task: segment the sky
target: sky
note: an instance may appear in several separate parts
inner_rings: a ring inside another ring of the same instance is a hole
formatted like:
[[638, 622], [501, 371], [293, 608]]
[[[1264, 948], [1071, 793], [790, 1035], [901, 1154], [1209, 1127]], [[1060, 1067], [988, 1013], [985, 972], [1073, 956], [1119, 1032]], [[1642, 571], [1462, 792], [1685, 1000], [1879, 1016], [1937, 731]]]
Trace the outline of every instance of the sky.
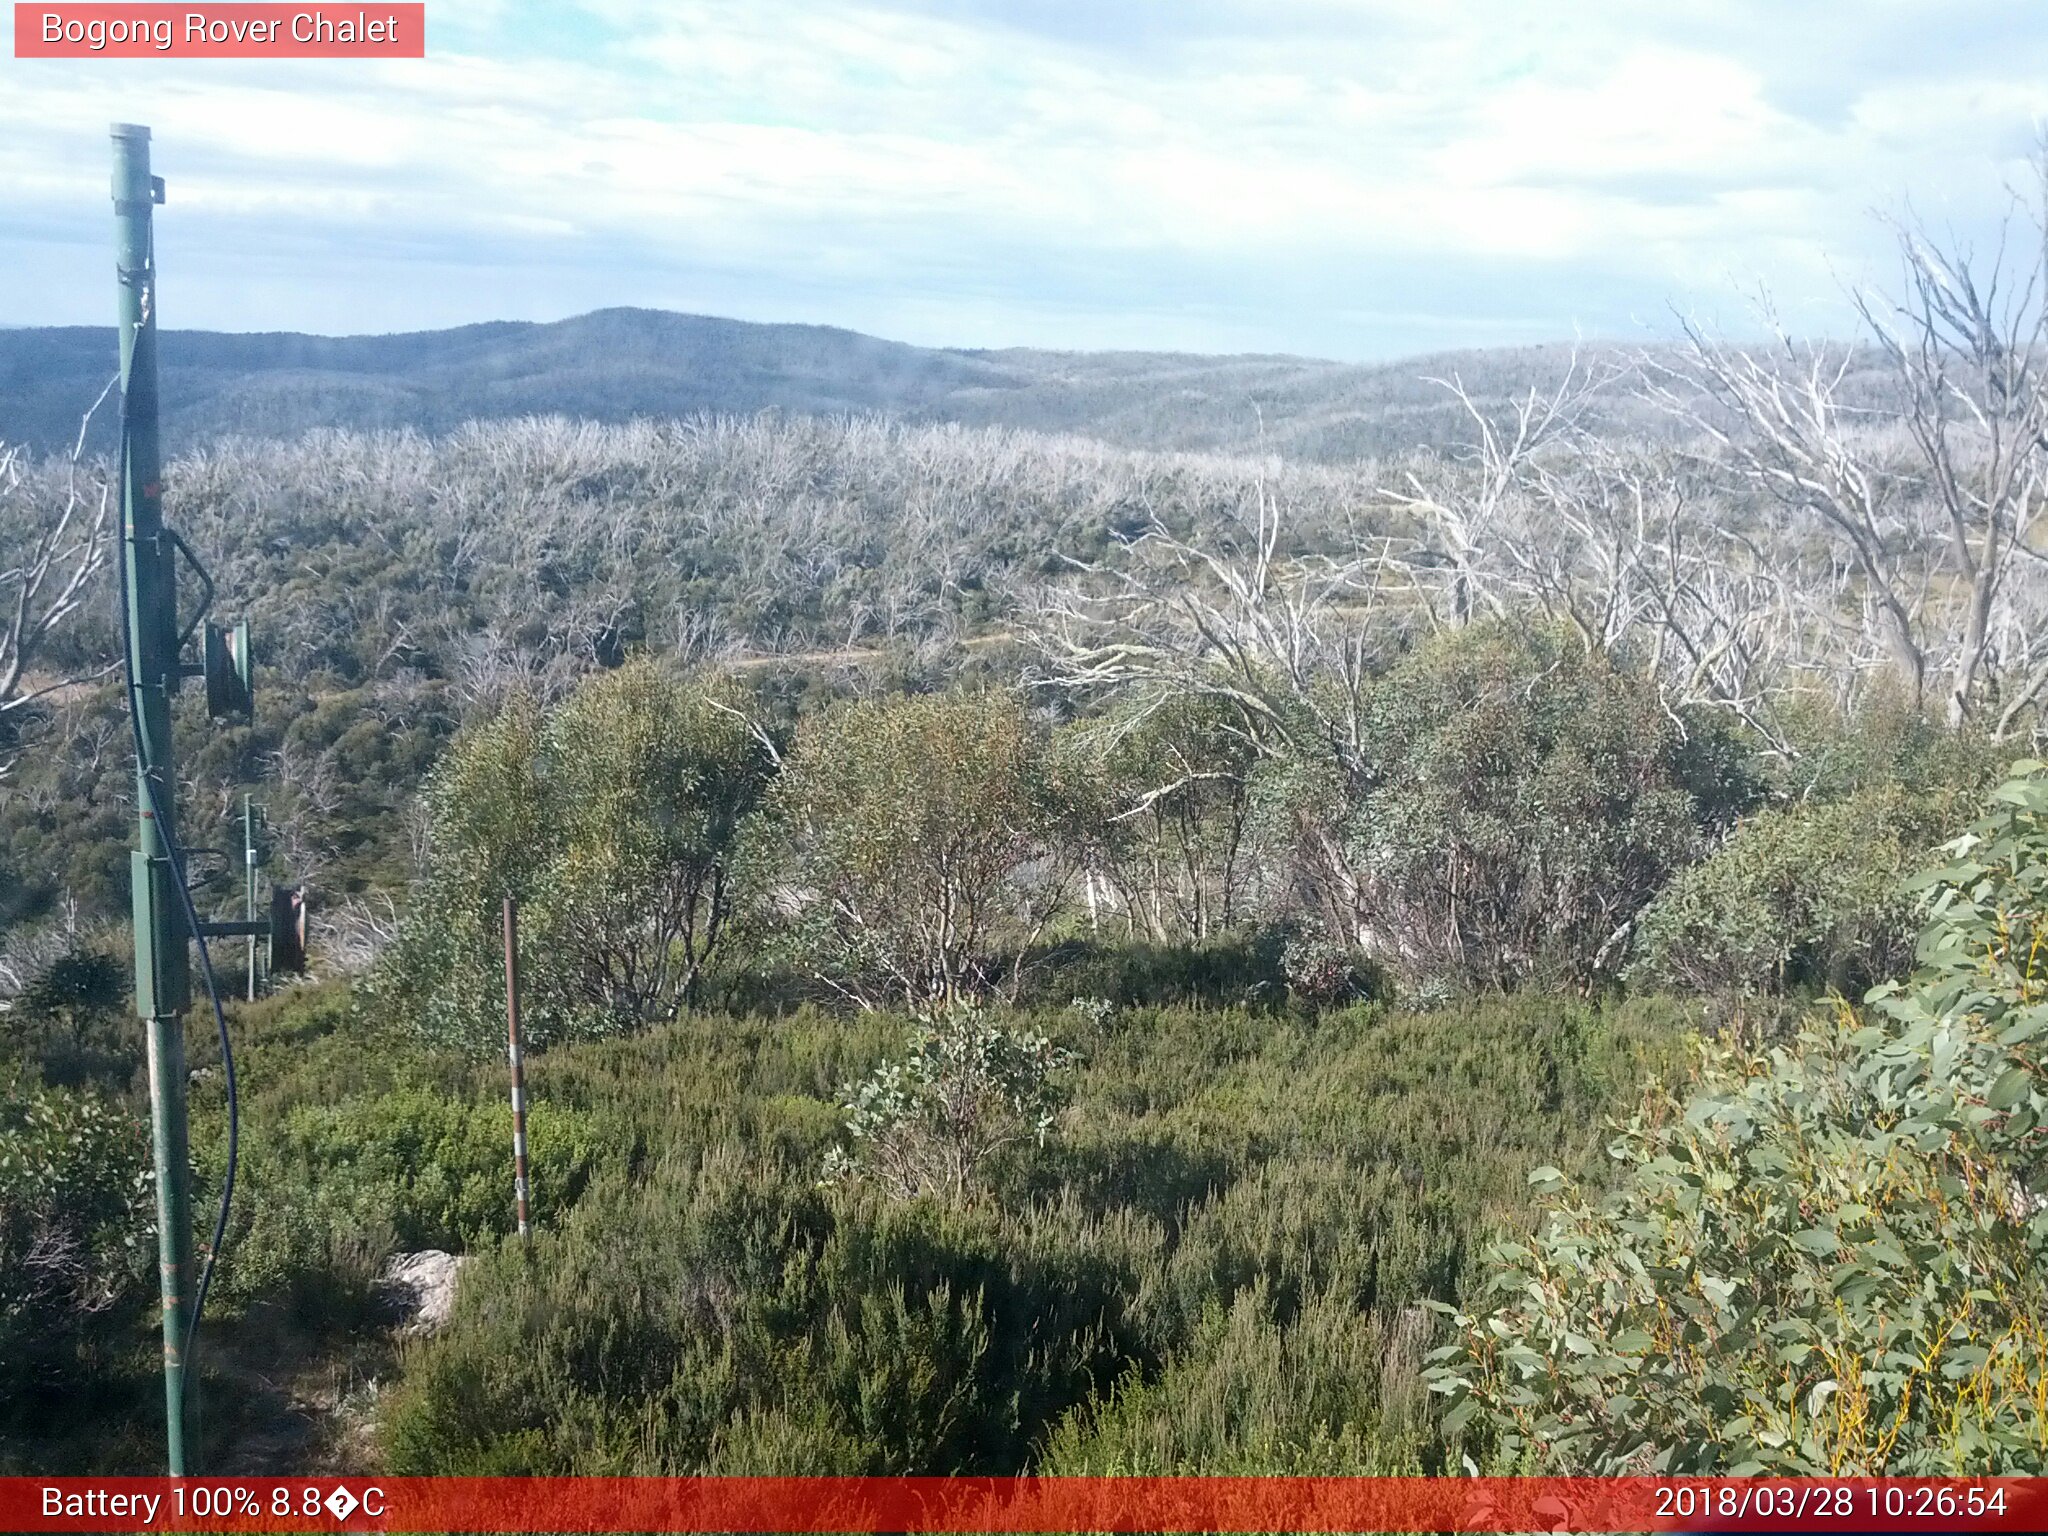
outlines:
[[1364, 362], [1450, 348], [1669, 334], [1681, 312], [1725, 331], [1753, 330], [1759, 289], [1795, 331], [1846, 332], [1848, 291], [1895, 275], [1884, 215], [1911, 210], [1935, 230], [1989, 252], [2048, 115], [2048, 7], [2021, 0], [1665, 0], [577, 0], [428, 0], [425, 60], [19, 60], [0, 48], [0, 324], [110, 323], [113, 306], [107, 124], [148, 123], [170, 200], [157, 216], [166, 327], [380, 333], [503, 319], [550, 320], [621, 303], [761, 320], [832, 324], [924, 345], [1294, 353]]

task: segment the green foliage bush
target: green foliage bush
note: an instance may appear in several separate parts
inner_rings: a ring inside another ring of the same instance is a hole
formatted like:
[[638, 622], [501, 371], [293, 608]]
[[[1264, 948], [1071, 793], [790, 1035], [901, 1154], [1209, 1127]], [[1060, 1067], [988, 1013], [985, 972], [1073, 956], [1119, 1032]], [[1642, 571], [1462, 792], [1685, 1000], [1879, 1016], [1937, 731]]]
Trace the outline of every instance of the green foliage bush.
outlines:
[[1048, 1476], [1393, 1476], [1419, 1473], [1429, 1439], [1419, 1362], [1431, 1325], [1418, 1310], [1387, 1316], [1359, 1309], [1349, 1297], [1317, 1296], [1288, 1321], [1275, 1317], [1263, 1283], [1241, 1290], [1228, 1308], [1211, 1303], [1187, 1344], [1168, 1361], [1156, 1380], [1134, 1376], [1100, 1401], [1067, 1417], [1049, 1439], [1038, 1469]]
[[103, 1345], [108, 1334], [118, 1337], [154, 1275], [154, 1232], [145, 1126], [127, 1108], [96, 1091], [45, 1086], [14, 1072], [0, 1079], [0, 1352], [18, 1386], [0, 1394], [0, 1424], [15, 1429], [53, 1383], [60, 1386], [77, 1367], [79, 1352]]
[[1312, 930], [1290, 934], [1283, 949], [1282, 968], [1290, 995], [1312, 1006], [1335, 1006], [1385, 995], [1391, 990], [1382, 969], [1360, 950]]
[[1688, 1099], [1657, 1093], [1611, 1147], [1624, 1172], [1620, 1190], [1597, 1204], [1554, 1167], [1531, 1175], [1552, 1209], [1537, 1239], [1499, 1250], [1485, 1308], [1455, 1316], [1460, 1340], [1443, 1351], [1433, 1385], [1449, 1398], [1448, 1427], [1471, 1425], [1497, 1438], [1501, 1454], [1554, 1470], [1927, 1475], [2032, 1471], [2048, 1452], [2048, 1420], [2039, 1391], [2048, 1354], [2048, 1170], [2040, 1128], [2048, 1097], [2040, 1043], [2048, 1037], [2048, 768], [2024, 761], [1992, 796], [1992, 808], [1919, 882], [1929, 913], [1911, 980], [1874, 988], [1867, 1013], [1817, 1016], [1794, 1043], [1762, 1055], [1709, 1051]]
[[1764, 811], [1744, 821], [1723, 846], [1703, 861], [1680, 872], [1641, 916], [1630, 979], [1656, 988], [1706, 992], [1762, 992], [1828, 988], [1850, 996], [1909, 967], [1918, 920], [1913, 900], [1900, 888], [1907, 874], [1968, 815], [1959, 793], [1884, 787], [1857, 790], [1841, 801]]
[[504, 990], [500, 903], [508, 893], [521, 901], [522, 937], [536, 957], [523, 1005], [531, 1045], [643, 1026], [693, 1001], [734, 911], [733, 864], [740, 826], [767, 784], [771, 751], [717, 684], [686, 684], [642, 660], [590, 679], [552, 711], [520, 695], [458, 739], [425, 792], [430, 826], [426, 871], [369, 1000], [406, 1018], [422, 1036], [482, 1054], [502, 1039]]
[[[1059, 1137], [1026, 1156], [990, 1162], [984, 1200], [894, 1200], [858, 1184], [819, 1187], [819, 1159], [840, 1134], [832, 1095], [896, 1054], [902, 1019], [804, 1013], [780, 1020], [687, 1017], [645, 1035], [568, 1046], [535, 1063], [534, 1101], [604, 1109], [624, 1159], [603, 1166], [572, 1211], [544, 1223], [532, 1264], [505, 1250], [471, 1267], [447, 1333], [414, 1349], [383, 1421], [390, 1468], [410, 1472], [920, 1472], [1025, 1470], [1056, 1444], [1067, 1465], [1256, 1466], [1236, 1437], [1311, 1469], [1439, 1465], [1442, 1451], [1413, 1407], [1418, 1298], [1459, 1295], [1481, 1232], [1522, 1223], [1529, 1197], [1520, 1172], [1532, 1157], [1590, 1166], [1598, 1111], [1668, 1057], [1686, 1012], [1641, 1001], [1607, 1012], [1579, 1003], [1523, 996], [1420, 1017], [1369, 1006], [1327, 1014], [1137, 1007], [1097, 1023], [1065, 1009], [1004, 1019], [1005, 1028], [1086, 1044]], [[1189, 1399], [1242, 1381], [1247, 1414], [1189, 1410]]]
[[555, 819], [559, 850], [535, 892], [542, 942], [577, 1005], [639, 1023], [670, 1014], [695, 1000], [734, 911], [733, 860], [742, 824], [768, 785], [774, 745], [758, 736], [730, 683], [685, 685], [643, 659], [584, 682], [551, 717], [540, 814]]
[[75, 942], [32, 977], [0, 1019], [0, 1061], [33, 1066], [47, 1084], [69, 1086], [92, 1083], [114, 1091], [125, 1089], [142, 1061], [129, 1013], [127, 981], [122, 965], [99, 948]]
[[[1403, 1320], [1418, 1297], [1459, 1295], [1481, 1233], [1526, 1219], [1520, 1169], [1536, 1159], [1582, 1168], [1597, 1150], [1586, 1127], [1660, 1062], [1692, 1013], [1652, 999], [1601, 1008], [1530, 995], [1417, 1016], [1375, 1006], [1329, 1011], [1133, 1005], [1086, 1017], [1066, 1007], [994, 1016], [1003, 1028], [1086, 1056], [1060, 1077], [1071, 1106], [1057, 1138], [986, 1162], [981, 1198], [961, 1204], [817, 1184], [821, 1158], [844, 1136], [835, 1094], [900, 1053], [906, 1018], [800, 1010], [780, 1019], [692, 1014], [631, 1036], [567, 1043], [528, 1064], [538, 1242], [532, 1265], [511, 1247], [504, 1067], [430, 1045], [332, 985], [300, 989], [237, 1012], [245, 1158], [234, 1229], [215, 1281], [216, 1340], [255, 1334], [365, 1357], [383, 1319], [372, 1281], [394, 1247], [453, 1246], [475, 1254], [446, 1335], [411, 1347], [382, 1417], [391, 1470], [829, 1472], [1031, 1468], [1055, 1441], [1076, 1467], [1119, 1456], [1142, 1465], [1257, 1466], [1241, 1439], [1305, 1469], [1438, 1465], [1442, 1452], [1407, 1410]], [[120, 1389], [135, 1432], [94, 1431], [112, 1455], [148, 1465], [157, 1408], [146, 1386], [152, 1312], [147, 1218], [124, 1225], [141, 1246], [137, 1285], [120, 1305], [85, 1318], [78, 1348], [51, 1360], [53, 1390]], [[210, 1046], [194, 1035], [195, 1220], [204, 1228], [221, 1169], [221, 1086]], [[1247, 1412], [1195, 1414], [1188, 1398], [1243, 1382]]]
[[[513, 1228], [510, 1109], [504, 1060], [472, 1065], [457, 1052], [435, 1051], [399, 1027], [370, 1025], [339, 986], [290, 992], [240, 1012], [235, 1019], [243, 1130], [235, 1205], [209, 1308], [223, 1319], [255, 1312], [313, 1334], [364, 1329], [382, 1315], [375, 1281], [394, 1251], [487, 1249]], [[539, 1099], [528, 1107], [528, 1153], [536, 1208], [556, 1217], [572, 1207], [601, 1168], [623, 1164], [631, 1149], [618, 1147], [600, 1108]], [[195, 1049], [192, 1101], [196, 1220], [203, 1240], [209, 1235], [225, 1157], [225, 1115], [220, 1079], [211, 1049]]]
[[1588, 650], [1564, 630], [1485, 624], [1448, 632], [1425, 643], [1376, 682], [1368, 697], [1370, 762], [1362, 792], [1348, 808], [1347, 846], [1355, 887], [1348, 916], [1376, 956], [1413, 979], [1436, 976], [1496, 989], [1541, 976], [1579, 985], [1619, 970], [1630, 923], [1661, 886], [1755, 797], [1742, 747], [1714, 717], [1675, 722], [1650, 683]]
[[[267, 1220], [320, 1224], [345, 1234], [384, 1235], [397, 1250], [444, 1249], [458, 1252], [489, 1244], [510, 1227], [512, 1118], [507, 1099], [455, 1100], [434, 1090], [410, 1088], [331, 1104], [297, 1103], [266, 1124], [264, 1136], [247, 1142], [242, 1210], [254, 1229], [236, 1239], [238, 1292], [261, 1294], [264, 1255], [291, 1264], [294, 1246], [263, 1230]], [[529, 1177], [557, 1210], [572, 1206], [607, 1153], [594, 1119], [584, 1112], [539, 1102], [529, 1108], [527, 1128]]]
[[843, 1088], [840, 1102], [852, 1148], [833, 1147], [824, 1162], [827, 1180], [868, 1179], [899, 1200], [932, 1192], [956, 1200], [964, 1199], [983, 1177], [983, 1165], [1013, 1145], [1034, 1141], [1042, 1148], [1052, 1130], [1058, 1105], [1055, 1077], [1074, 1065], [1074, 1054], [1043, 1036], [1004, 1027], [981, 1010], [962, 1005], [913, 1030], [904, 1057], [883, 1063], [867, 1079]]
[[1042, 1216], [833, 1196], [728, 1146], [692, 1165], [670, 1162], [646, 1187], [542, 1241], [531, 1266], [508, 1252], [466, 1284], [455, 1328], [413, 1364], [386, 1420], [390, 1467], [400, 1473], [758, 1470], [760, 1465], [853, 1473], [987, 1470], [1019, 1464], [1033, 1438], [1133, 1348], [1128, 1302], [1138, 1278], [1118, 1232]]
[[1863, 791], [1893, 787], [1909, 791], [1983, 793], [1998, 782], [2012, 755], [1978, 726], [1948, 727], [1911, 703], [1892, 682], [1878, 682], [1859, 699], [1853, 713], [1811, 696], [1788, 698], [1781, 713], [1795, 756], [1770, 758], [1767, 770], [1774, 798], [1791, 803], [1824, 803], [1842, 800]]
[[794, 951], [826, 984], [868, 1005], [890, 1001], [914, 1007], [974, 998], [991, 988], [990, 949], [1002, 938], [1015, 948], [1029, 942], [1060, 895], [1058, 880], [1042, 870], [1029, 886], [1018, 878], [1024, 865], [1050, 854], [1059, 811], [1058, 777], [1043, 740], [1010, 694], [927, 695], [845, 704], [804, 722], [772, 792], [762, 859], [774, 861], [776, 895]]
[[1099, 939], [1074, 937], [1027, 951], [1020, 959], [1021, 999], [1035, 1005], [1059, 1004], [1077, 997], [1102, 998], [1115, 1007], [1182, 1005], [1216, 1007], [1277, 1006], [1288, 991], [1282, 958], [1291, 930], [1279, 925], [1267, 925], [1194, 944], [1155, 945], [1147, 942], [1105, 942]]

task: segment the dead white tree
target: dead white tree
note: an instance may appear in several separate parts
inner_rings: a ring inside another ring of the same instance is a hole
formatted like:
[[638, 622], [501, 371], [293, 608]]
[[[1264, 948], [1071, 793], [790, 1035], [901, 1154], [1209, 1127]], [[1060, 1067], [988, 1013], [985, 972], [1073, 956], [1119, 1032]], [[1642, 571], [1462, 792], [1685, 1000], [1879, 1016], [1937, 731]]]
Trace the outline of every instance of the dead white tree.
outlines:
[[396, 940], [401, 930], [400, 914], [390, 895], [381, 893], [365, 897], [349, 896], [321, 917], [321, 957], [325, 968], [346, 975], [360, 975], [372, 969], [381, 955]]
[[1647, 395], [1695, 429], [1712, 448], [1719, 468], [1778, 509], [1777, 545], [1784, 558], [1800, 559], [1803, 541], [1819, 535], [1852, 570], [1853, 584], [1843, 595], [1917, 706], [1934, 693], [1950, 726], [1973, 723], [2005, 736], [2038, 719], [2048, 688], [2048, 552], [2041, 543], [2048, 486], [2048, 321], [2040, 269], [2007, 259], [2014, 213], [1990, 258], [1935, 241], [1915, 222], [1894, 222], [1905, 278], [1895, 294], [1853, 296], [1872, 343], [1864, 347], [1799, 344], [1772, 320], [1770, 345], [1751, 349], [1715, 340], [1688, 322], [1683, 356], [1649, 362]]
[[59, 478], [30, 467], [21, 449], [0, 446], [0, 567], [0, 776], [5, 776], [17, 759], [20, 712], [39, 700], [112, 671], [112, 664], [39, 670], [60, 631], [78, 616], [113, 545], [114, 529], [112, 482], [82, 465], [76, 451]]
[[[1344, 556], [1302, 554], [1282, 501], [1259, 475], [1241, 506], [1225, 508], [1209, 527], [1181, 535], [1156, 517], [1138, 536], [1116, 542], [1108, 560], [1073, 562], [1068, 582], [1029, 596], [1019, 633], [1036, 654], [1026, 684], [1081, 695], [1118, 695], [1129, 702], [1126, 721], [1175, 699], [1205, 699], [1223, 706], [1224, 728], [1257, 755], [1333, 781], [1333, 796], [1300, 796], [1297, 845], [1305, 876], [1317, 890], [1333, 922], [1365, 939], [1365, 892], [1344, 837], [1341, 813], [1368, 769], [1367, 689], [1374, 672], [1374, 647], [1392, 648], [1398, 627], [1375, 622], [1393, 566], [1384, 537], [1355, 531]], [[1337, 813], [1318, 819], [1312, 808], [1326, 802]]]
[[1226, 512], [1218, 528], [1181, 536], [1156, 519], [1135, 538], [1118, 541], [1111, 560], [1068, 562], [1075, 579], [1032, 595], [1023, 633], [1038, 655], [1026, 683], [1071, 692], [1117, 690], [1143, 698], [1204, 697], [1228, 702], [1238, 719], [1234, 729], [1263, 751], [1290, 755], [1315, 748], [1355, 763], [1363, 732], [1358, 707], [1368, 673], [1368, 627], [1387, 577], [1386, 540], [1351, 557], [1305, 556], [1283, 545], [1287, 519], [1280, 501], [1260, 480], [1253, 489], [1248, 510]]
[[1613, 364], [1588, 365], [1575, 351], [1552, 389], [1532, 387], [1501, 413], [1490, 413], [1475, 401], [1458, 375], [1430, 380], [1451, 393], [1472, 425], [1473, 443], [1442, 465], [1438, 475], [1411, 468], [1404, 484], [1380, 493], [1412, 523], [1412, 534], [1388, 548], [1440, 623], [1462, 626], [1480, 612], [1505, 614], [1518, 567], [1527, 576], [1533, 502], [1538, 509], [1551, 501], [1545, 461], [1588, 442], [1581, 425], [1586, 409], [1618, 376]]
[[1648, 674], [1682, 729], [1687, 708], [1708, 707], [1730, 711], [1779, 754], [1796, 751], [1777, 715], [1787, 696], [1827, 671], [1833, 629], [1824, 619], [1838, 589], [1786, 548], [1767, 548], [1680, 458], [1646, 443], [1616, 440], [1588, 427], [1589, 409], [1632, 376], [1615, 364], [1587, 370], [1575, 356], [1553, 388], [1528, 390], [1505, 414], [1489, 415], [1455, 378], [1443, 381], [1474, 426], [1473, 443], [1432, 476], [1420, 470], [1381, 495], [1417, 529], [1392, 545], [1392, 563], [1440, 622], [1465, 623], [1475, 614], [1537, 613], [1571, 629], [1587, 649]]
[[1963, 590], [1959, 613], [1949, 612], [1942, 707], [1951, 726], [1980, 713], [1982, 703], [1999, 710], [1992, 723], [2004, 731], [2048, 689], [2048, 636], [2039, 623], [2039, 589], [2048, 555], [2036, 542], [2048, 479], [2048, 310], [2040, 285], [2048, 276], [2039, 266], [2010, 277], [2002, 248], [1980, 275], [1964, 252], [1945, 251], [1931, 244], [1915, 226], [1895, 225], [1906, 273], [1903, 297], [1888, 302], [1859, 294], [1859, 309], [1889, 360], [1904, 393], [1903, 422], [1917, 450], [1920, 492], [1935, 502], [1946, 528], [1947, 557]]
[[1787, 515], [1773, 531], [1775, 543], [1790, 551], [1804, 534], [1821, 533], [1850, 556], [1878, 640], [1911, 699], [1921, 699], [1928, 665], [1922, 622], [1926, 546], [1918, 511], [1906, 495], [1898, 464], [1885, 462], [1883, 441], [1869, 413], [1845, 398], [1857, 351], [1853, 347], [1798, 343], [1780, 328], [1769, 351], [1719, 344], [1688, 321], [1686, 354], [1677, 362], [1649, 359], [1646, 392], [1694, 427], [1712, 450], [1715, 463], [1749, 488], [1762, 492]]

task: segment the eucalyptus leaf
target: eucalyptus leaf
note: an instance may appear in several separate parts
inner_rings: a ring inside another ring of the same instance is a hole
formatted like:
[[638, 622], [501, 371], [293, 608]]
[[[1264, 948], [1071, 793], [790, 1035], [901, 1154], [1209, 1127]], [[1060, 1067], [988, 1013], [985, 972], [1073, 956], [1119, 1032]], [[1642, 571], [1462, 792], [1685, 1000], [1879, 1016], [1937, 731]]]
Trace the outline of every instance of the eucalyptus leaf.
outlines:
[[2033, 1073], [2025, 1066], [2013, 1066], [1998, 1077], [1986, 1097], [1987, 1104], [1994, 1110], [2007, 1110], [2020, 1102], [2027, 1094], [2033, 1082]]

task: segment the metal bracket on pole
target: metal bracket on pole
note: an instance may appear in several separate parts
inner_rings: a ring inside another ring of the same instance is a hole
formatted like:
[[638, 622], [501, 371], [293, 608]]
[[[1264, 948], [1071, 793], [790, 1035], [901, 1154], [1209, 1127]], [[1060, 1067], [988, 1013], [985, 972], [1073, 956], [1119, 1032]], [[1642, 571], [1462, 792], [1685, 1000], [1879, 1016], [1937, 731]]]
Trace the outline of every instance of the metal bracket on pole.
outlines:
[[268, 917], [239, 920], [201, 921], [198, 934], [207, 938], [244, 938], [269, 940], [271, 970], [302, 974], [305, 968], [306, 924], [306, 903], [303, 889], [299, 887], [273, 887]]

